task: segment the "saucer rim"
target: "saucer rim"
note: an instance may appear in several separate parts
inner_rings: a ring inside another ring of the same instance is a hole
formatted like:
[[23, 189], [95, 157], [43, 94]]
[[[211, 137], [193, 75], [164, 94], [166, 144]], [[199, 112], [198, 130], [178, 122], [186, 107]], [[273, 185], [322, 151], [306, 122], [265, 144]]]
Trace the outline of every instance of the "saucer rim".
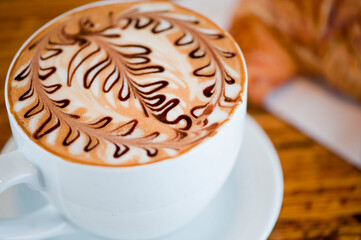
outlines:
[[272, 174], [275, 181], [275, 192], [273, 202], [274, 208], [272, 208], [272, 212], [269, 218], [264, 231], [260, 239], [267, 239], [270, 235], [278, 219], [282, 206], [283, 202], [284, 190], [284, 178], [281, 163], [276, 149], [271, 140], [267, 134], [257, 122], [257, 121], [247, 113], [245, 125], [250, 124], [254, 134], [257, 132], [258, 142], [262, 142], [264, 146], [264, 150], [267, 154], [269, 156], [267, 160], [271, 162], [272, 170], [273, 174]]

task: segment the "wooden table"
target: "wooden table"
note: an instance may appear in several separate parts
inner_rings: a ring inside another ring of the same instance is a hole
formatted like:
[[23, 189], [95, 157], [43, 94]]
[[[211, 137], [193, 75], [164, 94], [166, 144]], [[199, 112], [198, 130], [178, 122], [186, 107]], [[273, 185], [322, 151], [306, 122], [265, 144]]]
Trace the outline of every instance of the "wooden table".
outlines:
[[[317, 143], [293, 128], [283, 121], [259, 108], [249, 106], [249, 112], [265, 130], [277, 149], [283, 167], [285, 185], [283, 206], [277, 223], [269, 239], [296, 239], [361, 240], [361, 171], [352, 166]], [[89, 0], [55, 0], [51, 1], [39, 0], [28, 1], [24, 0], [1, 0], [0, 5], [0, 96], [4, 95], [4, 83], [7, 70], [13, 57], [22, 44], [35, 30], [54, 17], [72, 8], [89, 2]], [[0, 97], [0, 104], [0, 147], [2, 147], [11, 135], [6, 112], [4, 98]]]

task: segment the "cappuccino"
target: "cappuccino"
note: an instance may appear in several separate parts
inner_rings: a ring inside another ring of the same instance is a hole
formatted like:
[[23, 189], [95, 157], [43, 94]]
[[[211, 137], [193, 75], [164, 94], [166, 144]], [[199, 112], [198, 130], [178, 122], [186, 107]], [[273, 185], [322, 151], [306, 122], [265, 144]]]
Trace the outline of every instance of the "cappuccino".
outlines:
[[22, 50], [10, 71], [9, 84], [7, 89], [11, 112], [24, 132], [41, 147], [65, 160], [84, 164], [108, 166], [133, 166], [151, 163], [175, 157], [188, 151], [216, 133], [218, 128], [227, 121], [244, 97], [246, 76], [244, 65], [239, 48], [229, 34], [203, 16], [169, 2], [161, 1], [112, 3], [76, 11], [58, 18], [32, 38]]

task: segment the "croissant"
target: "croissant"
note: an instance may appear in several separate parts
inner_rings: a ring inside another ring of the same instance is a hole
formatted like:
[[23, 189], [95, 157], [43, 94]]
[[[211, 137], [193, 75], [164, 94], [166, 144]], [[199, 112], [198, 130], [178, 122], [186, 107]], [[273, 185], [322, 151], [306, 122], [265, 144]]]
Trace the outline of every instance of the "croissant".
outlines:
[[329, 85], [361, 102], [361, 0], [356, 0], [243, 0], [236, 12], [231, 28], [231, 32], [240, 46], [245, 56], [249, 75], [249, 100], [256, 104], [262, 104], [268, 92], [283, 83], [289, 78], [299, 75], [312, 76], [312, 79], [321, 79]]

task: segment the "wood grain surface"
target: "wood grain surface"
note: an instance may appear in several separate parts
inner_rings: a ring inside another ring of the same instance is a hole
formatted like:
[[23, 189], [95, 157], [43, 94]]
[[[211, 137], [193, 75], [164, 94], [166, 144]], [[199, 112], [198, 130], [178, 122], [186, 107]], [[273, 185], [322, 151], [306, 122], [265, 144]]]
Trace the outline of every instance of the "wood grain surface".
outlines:
[[[283, 204], [279, 218], [269, 239], [273, 240], [286, 239], [294, 239], [361, 240], [361, 171], [352, 166], [317, 143], [293, 128], [283, 121], [259, 108], [249, 106], [249, 114], [263, 127], [275, 146], [280, 158], [284, 174], [285, 187]], [[51, 1], [41, 0], [0, 0], [0, 96], [0, 132], [0, 147], [2, 147], [11, 135], [5, 108], [4, 95], [4, 84], [7, 71], [13, 57], [24, 41], [36, 30], [48, 21], [60, 14], [73, 8], [89, 2], [89, 0], [55, 0]]]

